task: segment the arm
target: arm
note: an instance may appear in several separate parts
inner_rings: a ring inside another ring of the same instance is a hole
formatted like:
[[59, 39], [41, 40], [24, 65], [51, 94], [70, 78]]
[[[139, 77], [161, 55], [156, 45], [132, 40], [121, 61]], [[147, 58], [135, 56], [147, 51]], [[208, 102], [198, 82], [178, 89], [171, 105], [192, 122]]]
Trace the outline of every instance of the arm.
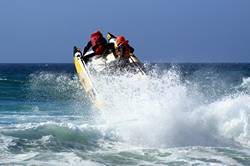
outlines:
[[83, 53], [84, 56], [91, 47], [92, 45], [90, 40], [87, 45], [85, 47]]
[[134, 52], [134, 48], [130, 46], [129, 45], [130, 51], [130, 53], [133, 53]]

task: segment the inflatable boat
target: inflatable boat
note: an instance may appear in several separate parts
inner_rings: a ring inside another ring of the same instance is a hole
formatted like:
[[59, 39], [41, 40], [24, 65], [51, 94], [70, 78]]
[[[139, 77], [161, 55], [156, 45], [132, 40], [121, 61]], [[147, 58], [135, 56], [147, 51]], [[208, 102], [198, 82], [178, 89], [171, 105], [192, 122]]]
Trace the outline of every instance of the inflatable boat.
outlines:
[[[92, 103], [96, 108], [101, 109], [101, 108], [103, 104], [102, 103], [98, 98], [98, 96], [97, 91], [92, 78], [92, 74], [95, 73], [101, 73], [99, 72], [108, 73], [114, 73], [114, 71], [121, 71], [118, 73], [122, 73], [123, 71], [136, 73], [141, 75], [145, 75], [145, 70], [142, 63], [139, 60], [134, 54], [131, 54], [129, 58], [125, 61], [115, 57], [114, 53], [111, 51], [104, 55], [96, 56], [90, 58], [89, 57], [87, 62], [84, 57], [86, 57], [92, 53], [94, 51], [90, 51], [83, 55], [79, 48], [75, 47], [74, 48], [73, 54], [74, 58], [74, 62], [76, 70], [77, 71], [80, 82], [86, 93]], [[107, 37], [109, 43], [114, 43], [116, 38], [115, 36], [109, 33], [108, 33]]]

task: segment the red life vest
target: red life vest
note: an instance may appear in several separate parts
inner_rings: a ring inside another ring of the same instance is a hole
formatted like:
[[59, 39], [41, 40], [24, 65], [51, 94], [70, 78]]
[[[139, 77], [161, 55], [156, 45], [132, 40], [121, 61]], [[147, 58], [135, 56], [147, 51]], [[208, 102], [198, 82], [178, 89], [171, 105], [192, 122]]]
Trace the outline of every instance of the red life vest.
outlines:
[[98, 31], [92, 34], [90, 39], [92, 46], [92, 48], [96, 55], [102, 55], [104, 51], [105, 47], [105, 43], [103, 42], [103, 38], [102, 34]]

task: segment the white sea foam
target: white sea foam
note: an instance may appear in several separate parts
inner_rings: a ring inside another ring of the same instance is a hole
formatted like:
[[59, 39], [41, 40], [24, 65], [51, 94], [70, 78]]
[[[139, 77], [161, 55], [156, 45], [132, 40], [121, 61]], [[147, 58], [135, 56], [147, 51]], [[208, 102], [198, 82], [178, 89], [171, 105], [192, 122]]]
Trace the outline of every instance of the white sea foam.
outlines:
[[248, 78], [243, 78], [242, 82], [241, 87], [248, 88], [250, 88], [250, 77], [246, 77]]
[[[249, 131], [250, 96], [244, 93], [228, 94], [213, 100], [207, 100], [206, 96], [199, 91], [200, 87], [194, 83], [183, 81], [175, 70], [171, 69], [160, 75], [154, 71], [148, 76], [142, 77], [132, 74], [116, 76], [99, 75], [93, 77], [99, 94], [105, 105], [102, 111], [95, 114], [95, 121], [78, 118], [87, 112], [81, 108], [77, 109], [79, 114], [75, 117], [67, 114], [59, 115], [49, 115], [43, 112], [39, 104], [33, 108], [30, 115], [4, 115], [6, 119], [13, 118], [20, 123], [1, 126], [0, 145], [0, 164], [10, 164], [14, 162], [25, 165], [103, 165], [97, 163], [109, 163], [118, 156], [122, 161], [127, 160], [146, 165], [156, 165], [159, 160], [158, 165], [175, 162], [205, 165], [210, 162], [219, 165], [240, 165], [237, 159], [230, 157], [234, 155], [241, 157], [242, 153], [234, 152], [221, 152], [214, 148], [203, 147], [220, 146], [231, 144], [241, 144], [245, 146], [250, 146]], [[33, 92], [40, 92], [54, 96], [55, 100], [63, 95], [70, 98], [75, 95], [79, 97], [83, 92], [76, 77], [72, 78], [65, 74], [39, 73], [31, 76], [30, 85], [30, 94], [34, 96]], [[19, 154], [12, 153], [11, 150], [26, 149], [28, 146], [29, 150]], [[57, 148], [58, 152], [51, 153], [52, 148]], [[247, 77], [242, 84], [248, 85]], [[117, 163], [113, 165], [119, 165], [119, 161], [112, 161]], [[249, 157], [249, 151], [244, 155]], [[82, 150], [79, 146], [83, 146]]]
[[177, 72], [171, 70], [160, 76], [158, 75], [147, 76], [142, 78], [136, 75], [110, 76], [98, 76], [94, 77], [95, 82], [101, 97], [105, 102], [102, 118], [106, 121], [107, 126], [114, 128], [118, 137], [124, 141], [133, 144], [154, 147], [191, 146], [201, 145], [214, 146], [222, 146], [231, 141], [242, 144], [249, 144], [249, 124], [248, 119], [250, 111], [250, 95], [234, 94], [220, 98], [208, 103], [202, 94], [196, 89], [196, 85], [191, 85], [181, 81]]
[[236, 96], [226, 97], [220, 100], [210, 104], [202, 107], [203, 108], [199, 108], [201, 119], [208, 125], [207, 127], [216, 131], [218, 135], [222, 136], [225, 138], [231, 139], [239, 143], [250, 146], [249, 137], [250, 139], [250, 130], [249, 126], [250, 122], [249, 120], [250, 112], [250, 96], [248, 95], [238, 95]]
[[[189, 82], [181, 81], [178, 73], [174, 68], [163, 72], [160, 76], [154, 69], [149, 76], [143, 77], [128, 73], [124, 75], [115, 76], [105, 75], [98, 75], [93, 77], [95, 85], [96, 86], [100, 97], [105, 102], [101, 118], [95, 126], [104, 134], [108, 131], [125, 141], [132, 144], [149, 146], [154, 147], [190, 146], [195, 145], [206, 145], [210, 146], [215, 145], [219, 146], [229, 141], [233, 141], [242, 144], [249, 145], [249, 124], [248, 119], [250, 111], [249, 104], [249, 95], [239, 94], [233, 94], [221, 97], [209, 103], [205, 96], [198, 89], [196, 85]], [[72, 79], [66, 75], [59, 75], [51, 73], [40, 73], [37, 75], [31, 75], [32, 89], [41, 88], [41, 85], [54, 82], [53, 89], [55, 94], [60, 94], [66, 92], [65, 89], [73, 89], [78, 92], [78, 97], [82, 92], [79, 87], [78, 81], [76, 77]], [[242, 86], [248, 85], [250, 81], [248, 77], [243, 80]], [[72, 94], [68, 94], [70, 98]], [[105, 121], [105, 126], [102, 122]]]

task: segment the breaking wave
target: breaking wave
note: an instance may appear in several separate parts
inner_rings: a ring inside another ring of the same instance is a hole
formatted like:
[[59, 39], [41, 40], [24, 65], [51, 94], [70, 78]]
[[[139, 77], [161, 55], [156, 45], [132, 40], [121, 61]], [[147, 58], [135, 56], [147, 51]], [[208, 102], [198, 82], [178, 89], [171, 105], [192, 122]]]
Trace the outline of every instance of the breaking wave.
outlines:
[[[239, 163], [230, 157], [221, 159], [216, 158], [221, 151], [220, 147], [226, 146], [231, 154], [230, 147], [250, 147], [250, 134], [249, 124], [250, 110], [249, 77], [243, 77], [235, 83], [212, 70], [203, 71], [196, 71], [193, 75], [183, 74], [182, 70], [175, 66], [167, 69], [162, 69], [155, 65], [149, 72], [147, 77], [129, 73], [113, 75], [93, 75], [94, 84], [98, 92], [98, 96], [103, 102], [103, 108], [99, 111], [92, 108], [75, 74], [52, 72], [37, 72], [28, 76], [28, 80], [25, 84], [25, 95], [28, 100], [23, 103], [17, 103], [15, 107], [10, 104], [2, 105], [0, 109], [3, 110], [0, 119], [0, 164], [26, 164], [39, 163], [43, 165], [56, 165], [59, 161], [74, 165], [80, 164], [93, 165], [97, 163], [108, 163], [112, 161], [111, 165], [121, 165], [127, 162], [133, 165], [140, 164], [155, 164], [151, 159], [157, 160], [161, 164], [166, 165], [166, 157], [169, 162], [180, 162], [189, 163], [200, 154], [206, 156], [203, 164], [216, 159], [222, 163]], [[186, 152], [190, 158], [182, 159]], [[243, 152], [234, 151], [242, 156]], [[213, 153], [213, 160], [209, 157]], [[247, 152], [244, 156], [250, 156]], [[207, 76], [202, 77], [202, 73]], [[117, 158], [121, 160], [113, 160]]]
[[161, 72], [153, 71], [149, 76], [141, 77], [137, 75], [133, 75], [129, 74], [116, 76], [100, 76], [95, 77], [95, 83], [98, 88], [100, 96], [105, 102], [104, 110], [102, 113], [102, 117], [110, 127], [114, 128], [121, 139], [132, 144], [153, 147], [198, 146], [196, 145], [217, 146], [221, 146], [231, 144], [243, 144], [249, 146], [249, 130], [250, 96], [242, 92], [227, 94], [213, 100], [207, 99], [209, 97], [199, 91], [198, 83], [183, 80], [178, 70], [174, 68]]
[[[242, 92], [227, 94], [213, 100], [207, 99], [210, 97], [200, 91], [200, 83], [197, 78], [193, 81], [183, 79], [179, 70], [175, 67], [162, 71], [155, 67], [147, 76], [141, 76], [134, 74], [128, 73], [121, 75], [95, 75], [93, 78], [98, 91], [99, 97], [105, 103], [102, 112], [95, 115], [96, 125], [106, 125], [106, 128], [111, 128], [121, 140], [133, 144], [152, 147], [165, 147], [188, 146], [200, 145], [213, 146], [218, 146], [237, 143], [247, 145], [249, 145], [249, 124], [248, 120], [250, 111], [250, 96]], [[53, 99], [76, 100], [79, 102], [88, 103], [86, 98], [76, 76], [71, 76], [66, 74], [44, 73], [43, 72], [30, 75], [30, 87], [33, 98], [37, 94], [44, 99]], [[249, 78], [243, 79], [242, 86], [248, 85]]]

